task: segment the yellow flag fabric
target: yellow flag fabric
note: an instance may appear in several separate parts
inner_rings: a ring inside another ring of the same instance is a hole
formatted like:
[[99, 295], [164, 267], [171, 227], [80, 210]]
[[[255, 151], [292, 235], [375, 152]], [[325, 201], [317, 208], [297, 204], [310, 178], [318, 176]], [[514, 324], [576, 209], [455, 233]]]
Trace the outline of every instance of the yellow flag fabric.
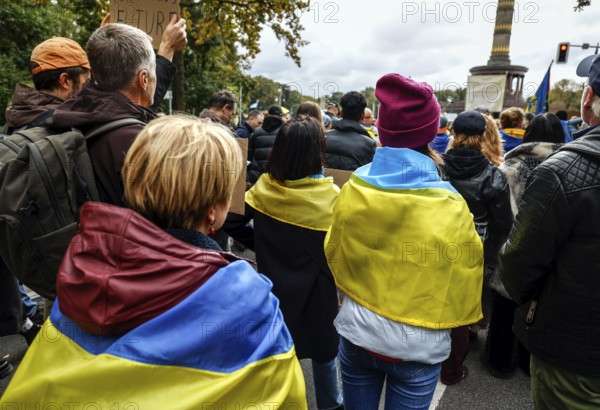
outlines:
[[[325, 239], [325, 250], [328, 262], [338, 287], [358, 303], [383, 317], [414, 326], [436, 329], [452, 328], [476, 322], [482, 318], [480, 302], [483, 276], [483, 246], [474, 226], [473, 218], [464, 199], [446, 182], [440, 180], [430, 159], [411, 150], [383, 148], [377, 150], [373, 163], [358, 169], [344, 186], [334, 206], [332, 226]], [[434, 172], [424, 172], [423, 164], [433, 167]]]
[[[295, 355], [294, 350], [252, 364], [232, 373], [220, 373], [175, 366], [158, 366], [107, 354], [93, 355], [82, 348], [48, 321], [41, 331], [42, 337], [55, 344], [52, 350], [40, 348], [40, 343], [34, 343], [27, 354], [27, 358], [11, 382], [11, 387], [1, 401], [8, 410], [12, 404], [19, 410], [40, 408], [40, 404], [58, 403], [60, 408], [66, 408], [67, 403], [79, 403], [77, 408], [104, 409], [116, 408], [123, 409], [178, 409], [233, 408], [237, 405], [241, 409], [257, 405], [267, 408], [304, 408], [301, 403], [291, 401], [290, 390], [295, 389], [292, 382], [303, 378], [300, 366], [289, 366]], [[39, 390], [41, 386], [47, 385], [47, 380], [53, 380], [52, 388]]]
[[121, 336], [100, 336], [87, 333], [60, 312], [60, 294], [49, 319], [28, 351], [2, 398], [3, 408], [24, 410], [45, 408], [157, 410], [174, 409], [307, 409], [306, 396], [303, 376], [292, 341], [279, 309], [279, 301], [270, 293], [271, 283], [259, 275], [245, 262], [235, 262], [222, 269], [191, 295], [173, 308]]
[[501, 131], [503, 131], [511, 136], [522, 139], [525, 133], [525, 130], [523, 129], [509, 128], [508, 129], [504, 129]]
[[327, 231], [331, 224], [333, 206], [340, 189], [335, 185], [332, 177], [312, 176], [298, 180], [276, 181], [267, 174], [262, 174], [258, 181], [246, 194], [246, 202], [253, 208], [270, 217], [285, 223], [304, 228], [320, 231]]

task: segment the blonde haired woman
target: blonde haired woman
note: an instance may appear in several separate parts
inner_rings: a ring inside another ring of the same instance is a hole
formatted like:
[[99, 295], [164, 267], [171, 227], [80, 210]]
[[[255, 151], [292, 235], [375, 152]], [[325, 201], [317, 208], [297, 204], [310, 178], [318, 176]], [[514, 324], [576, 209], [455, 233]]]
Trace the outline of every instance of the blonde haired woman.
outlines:
[[224, 252], [207, 235], [222, 225], [244, 160], [239, 146], [224, 126], [188, 116], [167, 116], [152, 121], [137, 137], [127, 155], [122, 173], [128, 209], [105, 204], [88, 202], [82, 207], [80, 227], [65, 256], [57, 280], [58, 297], [44, 331], [54, 337], [42, 339], [30, 349], [2, 399], [31, 407], [61, 402], [86, 400], [108, 408], [114, 402], [134, 404], [136, 408], [164, 408], [197, 409], [208, 403], [243, 407], [260, 403], [280, 403], [282, 407], [306, 408], [304, 380], [290, 335], [285, 325], [269, 280], [255, 272], [249, 263]]

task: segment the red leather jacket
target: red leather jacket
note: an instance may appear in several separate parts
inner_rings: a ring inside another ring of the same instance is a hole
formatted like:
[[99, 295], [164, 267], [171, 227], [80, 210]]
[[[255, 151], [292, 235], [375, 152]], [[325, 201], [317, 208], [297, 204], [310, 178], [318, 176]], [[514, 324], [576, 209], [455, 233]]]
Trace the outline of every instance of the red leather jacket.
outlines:
[[207, 281], [212, 275], [235, 259], [234, 255], [198, 248], [176, 239], [132, 210], [101, 203], [88, 202], [83, 205], [78, 233], [73, 239], [62, 262], [57, 279], [57, 292], [61, 311], [88, 332], [94, 334], [120, 335], [155, 317], [176, 305]]

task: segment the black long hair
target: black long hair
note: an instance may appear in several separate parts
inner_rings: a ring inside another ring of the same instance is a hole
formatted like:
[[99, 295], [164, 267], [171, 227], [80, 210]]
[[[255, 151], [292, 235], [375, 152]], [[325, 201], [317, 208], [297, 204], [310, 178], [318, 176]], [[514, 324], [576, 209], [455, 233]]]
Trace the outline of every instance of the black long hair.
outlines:
[[308, 116], [300, 115], [289, 121], [280, 128], [269, 156], [265, 165], [265, 171], [273, 178], [279, 181], [301, 179], [308, 176], [321, 173], [324, 162], [324, 154], [326, 141], [322, 125], [314, 118]]

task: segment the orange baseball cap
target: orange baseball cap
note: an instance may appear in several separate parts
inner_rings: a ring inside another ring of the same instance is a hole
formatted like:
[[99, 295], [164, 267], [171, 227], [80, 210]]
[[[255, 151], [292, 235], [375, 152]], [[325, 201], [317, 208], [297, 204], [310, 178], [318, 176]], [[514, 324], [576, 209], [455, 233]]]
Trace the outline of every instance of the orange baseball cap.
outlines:
[[78, 43], [70, 39], [62, 37], [54, 37], [41, 43], [33, 49], [30, 60], [38, 65], [31, 70], [32, 74], [38, 74], [39, 72], [63, 68], [80, 66], [91, 70], [87, 56], [85, 52]]

